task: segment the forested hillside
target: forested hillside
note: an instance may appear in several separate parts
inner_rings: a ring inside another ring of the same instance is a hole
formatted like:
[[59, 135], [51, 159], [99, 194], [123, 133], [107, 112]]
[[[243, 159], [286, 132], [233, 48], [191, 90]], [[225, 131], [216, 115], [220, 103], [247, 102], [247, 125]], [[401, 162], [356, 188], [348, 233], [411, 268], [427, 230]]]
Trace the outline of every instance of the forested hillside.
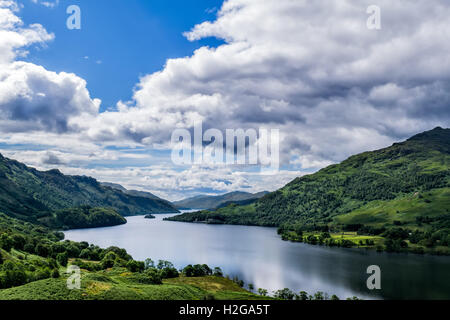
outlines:
[[94, 178], [83, 176], [69, 176], [62, 174], [59, 170], [41, 171], [29, 167], [17, 161], [5, 158], [0, 154], [0, 211], [13, 217], [35, 222], [42, 218], [47, 217], [53, 211], [84, 206], [112, 208], [123, 216], [153, 213], [170, 213], [179, 212], [171, 204], [163, 200], [127, 194], [121, 191], [102, 185]]
[[369, 227], [380, 231], [395, 227], [432, 233], [441, 233], [445, 236], [436, 236], [436, 239], [446, 238], [450, 227], [450, 129], [438, 128], [419, 134], [401, 143], [397, 143], [390, 147], [353, 156], [339, 164], [330, 166], [316, 173], [298, 178], [279, 190], [265, 196], [249, 206], [237, 206], [233, 205], [213, 211], [206, 211], [185, 214], [171, 219], [177, 221], [243, 224], [281, 227], [281, 233], [294, 229], [306, 231], [359, 231]]
[[38, 220], [45, 225], [54, 229], [63, 229], [61, 230], [91, 228], [115, 226], [117, 225], [126, 224], [126, 219], [119, 214], [114, 209], [108, 208], [94, 208], [87, 206], [81, 206], [83, 207], [64, 209], [51, 213], [53, 214]]

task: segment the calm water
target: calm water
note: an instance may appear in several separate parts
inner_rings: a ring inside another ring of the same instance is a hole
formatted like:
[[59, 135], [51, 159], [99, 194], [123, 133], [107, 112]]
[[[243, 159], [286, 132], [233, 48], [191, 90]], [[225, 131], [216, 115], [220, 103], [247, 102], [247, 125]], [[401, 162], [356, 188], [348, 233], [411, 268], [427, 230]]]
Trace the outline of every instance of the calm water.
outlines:
[[[66, 231], [66, 238], [75, 241], [87, 241], [102, 247], [115, 246], [125, 248], [136, 260], [143, 260], [147, 258], [169, 260], [178, 268], [184, 267], [188, 264], [205, 263], [212, 267], [220, 266], [225, 274], [238, 277], [247, 283], [253, 283], [256, 288], [264, 288], [271, 291], [287, 287], [297, 291], [303, 290], [311, 293], [322, 291], [344, 298], [355, 295], [361, 298], [388, 299], [450, 299], [450, 257], [442, 257], [378, 253], [366, 250], [329, 248], [281, 241], [274, 228], [219, 225], [194, 224], [164, 221], [161, 219], [172, 215], [157, 215], [155, 220], [145, 219], [141, 216], [127, 218], [128, 224], [116, 227]], [[366, 286], [367, 275], [366, 270], [369, 265], [379, 265], [382, 271], [381, 290], [370, 292]]]

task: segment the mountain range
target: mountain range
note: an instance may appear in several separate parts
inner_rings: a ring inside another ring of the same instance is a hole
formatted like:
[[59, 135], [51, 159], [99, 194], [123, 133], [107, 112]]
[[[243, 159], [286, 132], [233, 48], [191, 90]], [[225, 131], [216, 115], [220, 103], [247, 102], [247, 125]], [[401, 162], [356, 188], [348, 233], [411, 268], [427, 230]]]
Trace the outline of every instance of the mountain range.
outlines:
[[39, 222], [55, 216], [55, 212], [60, 210], [85, 206], [97, 208], [112, 208], [123, 216], [157, 213], [175, 213], [180, 212], [167, 201], [141, 193], [130, 192], [104, 185], [93, 178], [85, 176], [70, 176], [62, 174], [59, 170], [39, 171], [24, 164], [4, 157], [0, 154], [0, 211], [12, 217], [33, 222]]
[[240, 204], [242, 205], [251, 203], [269, 193], [266, 191], [258, 193], [253, 194], [245, 192], [233, 192], [221, 195], [215, 196], [208, 196], [202, 195], [189, 198], [179, 201], [172, 202], [176, 207], [180, 209], [214, 209], [218, 208], [225, 207], [231, 204]]
[[101, 186], [109, 187], [114, 189], [119, 190], [128, 195], [140, 197], [163, 201], [169, 203], [171, 203], [170, 202], [159, 197], [149, 192], [144, 191], [130, 190], [127, 189], [121, 185], [116, 183], [101, 182]]

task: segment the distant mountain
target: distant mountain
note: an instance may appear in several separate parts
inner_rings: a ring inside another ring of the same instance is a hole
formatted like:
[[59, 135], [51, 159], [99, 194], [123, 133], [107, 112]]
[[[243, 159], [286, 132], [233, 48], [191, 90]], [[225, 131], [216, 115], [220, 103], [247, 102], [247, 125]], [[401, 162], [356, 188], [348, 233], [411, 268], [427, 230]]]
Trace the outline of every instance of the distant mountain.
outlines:
[[198, 196], [179, 201], [173, 202], [176, 207], [180, 209], [214, 209], [231, 204], [247, 204], [257, 200], [267, 194], [267, 191], [254, 194], [245, 192], [233, 192], [222, 195], [216, 196]]
[[293, 224], [304, 230], [357, 230], [369, 226], [373, 228], [390, 228], [397, 226], [423, 232], [436, 232], [436, 238], [441, 237], [439, 233], [447, 234], [450, 227], [450, 129], [438, 128], [419, 134], [405, 141], [380, 150], [362, 153], [351, 157], [339, 164], [329, 166], [316, 173], [298, 178], [276, 192], [268, 194], [251, 204], [242, 206], [232, 205], [212, 211], [205, 211], [184, 214], [170, 219], [175, 221], [238, 224], [270, 226], [282, 226], [289, 229]]
[[0, 155], [0, 211], [10, 216], [29, 221], [34, 222], [44, 219], [56, 211], [84, 206], [111, 208], [123, 216], [157, 213], [174, 213], [179, 212], [169, 202], [159, 199], [152, 199], [148, 196], [141, 196], [129, 194], [111, 187], [105, 186], [93, 178], [84, 176], [69, 176], [62, 174], [59, 170], [41, 171], [31, 168], [20, 162], [6, 158]]
[[134, 196], [147, 198], [157, 200], [165, 201], [169, 203], [169, 201], [160, 198], [153, 194], [149, 192], [140, 191], [134, 190], [129, 190], [122, 186], [122, 185], [114, 183], [102, 182], [101, 181], [101, 185], [108, 187], [110, 187], [114, 189], [119, 190], [126, 194]]

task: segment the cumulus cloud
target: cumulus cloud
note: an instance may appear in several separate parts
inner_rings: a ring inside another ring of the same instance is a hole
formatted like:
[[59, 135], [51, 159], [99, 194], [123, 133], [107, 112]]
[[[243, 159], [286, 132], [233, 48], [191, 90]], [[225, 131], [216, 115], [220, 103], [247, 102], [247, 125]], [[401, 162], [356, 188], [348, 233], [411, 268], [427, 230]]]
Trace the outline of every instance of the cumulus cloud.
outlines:
[[15, 2], [0, 0], [0, 132], [26, 132], [30, 131], [63, 132], [78, 129], [70, 126], [70, 118], [74, 116], [81, 116], [87, 114], [96, 116], [101, 101], [97, 99], [91, 99], [84, 80], [73, 74], [51, 72], [40, 66], [17, 60], [27, 55], [26, 48], [34, 44], [43, 44], [53, 39], [54, 35], [47, 32], [44, 27], [38, 24], [26, 26], [16, 14], [18, 7]]
[[[369, 0], [316, 1], [308, 0], [227, 0], [217, 14], [216, 19], [198, 24], [185, 33], [187, 40], [194, 41], [209, 37], [221, 38], [225, 43], [216, 48], [201, 47], [188, 57], [169, 59], [162, 70], [142, 77], [136, 87], [132, 101], [118, 103], [117, 110], [98, 113], [99, 100], [90, 98], [85, 81], [72, 74], [57, 74], [17, 60], [28, 46], [49, 41], [53, 37], [38, 25], [25, 27], [16, 15], [11, 1], [0, 0], [0, 32], [5, 32], [0, 41], [0, 60], [8, 64], [0, 73], [5, 82], [0, 85], [1, 127], [10, 132], [18, 131], [9, 141], [27, 139], [23, 131], [33, 130], [62, 148], [63, 141], [82, 141], [83, 155], [89, 155], [92, 148], [101, 159], [104, 145], [166, 148], [174, 128], [192, 128], [194, 121], [202, 120], [205, 128], [232, 129], [280, 129], [282, 163], [290, 172], [284, 172], [276, 179], [253, 175], [240, 168], [216, 168], [216, 171], [198, 167], [175, 169], [166, 158], [165, 174], [156, 167], [119, 174], [117, 170], [97, 170], [90, 173], [106, 180], [134, 184], [124, 175], [129, 174], [140, 187], [168, 194], [174, 189], [192, 192], [202, 185], [225, 192], [253, 185], [278, 187], [278, 182], [306, 170], [310, 171], [341, 160], [352, 154], [382, 147], [438, 125], [448, 127], [450, 122], [450, 23], [450, 4], [445, 0], [428, 1], [380, 0], [376, 4], [381, 8], [382, 30], [369, 30], [366, 25]], [[160, 173], [161, 177], [151, 176], [152, 169]], [[70, 162], [64, 160], [67, 170], [71, 171]], [[58, 159], [65, 159], [56, 153]]]
[[97, 99], [92, 100], [86, 87], [86, 82], [75, 75], [62, 72], [58, 73], [48, 71], [42, 67], [29, 63], [16, 61], [6, 66], [0, 70], [0, 108], [1, 112], [0, 119], [0, 130], [13, 131], [37, 131], [64, 132], [77, 129], [70, 127], [70, 118], [75, 115], [79, 116], [85, 114], [96, 115], [101, 101]]
[[284, 162], [301, 164], [301, 157], [310, 164], [341, 160], [352, 153], [380, 147], [436, 125], [447, 126], [450, 118], [449, 97], [450, 60], [448, 56], [450, 39], [450, 5], [445, 0], [437, 0], [432, 7], [428, 1], [378, 1], [382, 15], [382, 31], [369, 30], [366, 25], [368, 1], [353, 1], [229, 0], [224, 3], [216, 20], [201, 23], [185, 34], [191, 41], [213, 36], [227, 41], [217, 48], [202, 47], [189, 57], [168, 60], [165, 69], [141, 78], [134, 95], [132, 106], [123, 104], [117, 112], [101, 114], [95, 121], [95, 129], [85, 128], [93, 139], [117, 135], [140, 142], [159, 143], [169, 140], [171, 130], [177, 127], [191, 127], [194, 120], [203, 120], [206, 126], [220, 129], [233, 128], [280, 128], [283, 137], [282, 150]]
[[0, 0], [0, 66], [2, 67], [6, 64], [11, 62], [18, 56], [23, 56], [28, 53], [23, 49], [33, 44], [42, 44], [53, 39], [54, 35], [49, 33], [39, 24], [33, 24], [25, 28], [21, 19], [15, 13], [20, 9], [16, 2], [5, 0]]

